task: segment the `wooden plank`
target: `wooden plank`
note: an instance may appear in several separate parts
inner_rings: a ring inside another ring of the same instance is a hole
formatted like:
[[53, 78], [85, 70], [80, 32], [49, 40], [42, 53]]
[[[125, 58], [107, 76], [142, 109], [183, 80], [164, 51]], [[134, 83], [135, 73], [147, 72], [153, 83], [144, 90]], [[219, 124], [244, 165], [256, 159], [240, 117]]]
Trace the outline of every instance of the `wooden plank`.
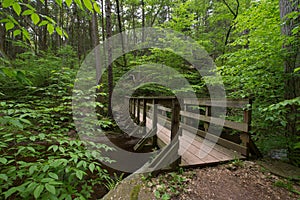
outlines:
[[161, 106], [158, 106], [158, 110], [169, 112], [173, 111], [169, 108]]
[[180, 126], [184, 129], [192, 132], [196, 132], [200, 137], [206, 138], [214, 142], [216, 141], [216, 143], [228, 148], [236, 151], [242, 154], [243, 155], [247, 155], [247, 147], [245, 147], [230, 141], [219, 137], [201, 130], [196, 129], [190, 126], [186, 125], [182, 123], [181, 124]]
[[227, 120], [222, 120], [224, 119], [208, 116], [203, 115], [189, 112], [185, 111], [181, 111], [180, 113], [182, 116], [191, 118], [202, 121], [215, 124], [218, 125], [233, 129], [245, 132], [248, 132], [248, 125], [247, 123], [235, 122]]
[[189, 141], [189, 139], [188, 139], [184, 137], [180, 138], [180, 144], [187, 147], [188, 145], [188, 147], [186, 150], [191, 152], [198, 157], [200, 158], [198, 159], [202, 159], [201, 156], [202, 154], [205, 158], [207, 156], [211, 156], [216, 161], [222, 161], [231, 160], [233, 157], [228, 156], [222, 153], [217, 151], [213, 148], [212, 147], [209, 151], [208, 149], [203, 142], [204, 141], [200, 142], [197, 140]]
[[207, 106], [225, 107], [238, 108], [245, 108], [249, 103], [249, 99], [225, 99], [225, 101], [224, 103], [224, 99], [217, 99], [201, 98], [197, 99], [193, 98], [184, 98], [184, 104], [194, 105]]
[[[195, 134], [188, 132], [190, 131], [183, 131], [183, 133], [182, 135], [186, 137], [182, 139], [188, 140], [189, 144], [191, 140], [197, 141], [199, 143], [196, 145], [205, 145], [209, 147], [213, 146], [215, 151], [216, 151], [222, 154], [227, 157], [232, 158], [244, 158], [240, 153], [232, 150], [230, 150], [226, 148], [208, 140], [206, 140], [203, 137], [195, 136], [193, 135]], [[205, 151], [208, 148], [204, 148]], [[204, 139], [205, 141], [205, 143], [204, 144]]]
[[[151, 169], [154, 171], [158, 169], [160, 169], [164, 167], [168, 167], [165, 165], [167, 165], [172, 162], [175, 157], [178, 157], [178, 155], [179, 141], [177, 141], [167, 146], [166, 147], [166, 148], [159, 153], [150, 164], [149, 167], [149, 169]], [[175, 164], [177, 164], [176, 161]], [[172, 164], [171, 165], [172, 167]], [[174, 165], [173, 166], [174, 168]]]
[[144, 146], [148, 139], [149, 141], [150, 137], [150, 135], [151, 137], [154, 133], [155, 135], [157, 130], [153, 130], [152, 128], [152, 130], [147, 133], [147, 134], [142, 137], [134, 147], [134, 149], [133, 147], [134, 151], [138, 151], [139, 150]]
[[[214, 135], [210, 133], [203, 131], [187, 125], [183, 123], [180, 123], [180, 127], [185, 130], [189, 131], [193, 133], [197, 133], [197, 135], [203, 138], [205, 138], [207, 135], [207, 139], [214, 141], [216, 141], [216, 143], [223, 146], [224, 147], [231, 149], [240, 153], [243, 155], [247, 155], [247, 147], [245, 146], [240, 145], [230, 141]], [[169, 121], [165, 121], [165, 124], [164, 124], [169, 131], [171, 123], [170, 121]], [[159, 120], [161, 118], [162, 120], [167, 119], [161, 116], [158, 116]], [[160, 124], [158, 125], [161, 127], [162, 127]]]

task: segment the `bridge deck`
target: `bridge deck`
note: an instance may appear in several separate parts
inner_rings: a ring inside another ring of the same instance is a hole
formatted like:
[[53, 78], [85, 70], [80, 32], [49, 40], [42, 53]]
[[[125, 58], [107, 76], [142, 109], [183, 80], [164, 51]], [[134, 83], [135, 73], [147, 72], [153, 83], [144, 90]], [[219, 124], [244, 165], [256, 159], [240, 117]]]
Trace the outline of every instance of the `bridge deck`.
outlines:
[[[238, 159], [244, 159], [246, 158], [239, 153], [209, 141], [199, 136], [196, 136], [188, 131], [183, 129], [182, 134], [179, 138], [180, 145], [179, 148], [179, 155], [181, 155], [181, 165], [184, 166], [205, 165], [211, 163], [216, 163]], [[166, 144], [170, 144], [170, 136], [171, 134], [169, 129], [163, 126], [158, 123], [157, 126], [157, 135], [160, 141]], [[152, 120], [147, 117], [147, 128], [152, 127]]]

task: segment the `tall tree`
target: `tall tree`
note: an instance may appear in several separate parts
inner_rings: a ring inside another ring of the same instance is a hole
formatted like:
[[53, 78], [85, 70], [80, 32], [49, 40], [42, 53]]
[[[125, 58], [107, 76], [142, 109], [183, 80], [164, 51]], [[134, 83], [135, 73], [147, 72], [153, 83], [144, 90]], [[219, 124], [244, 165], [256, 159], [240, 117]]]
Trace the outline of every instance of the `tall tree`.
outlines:
[[[108, 66], [108, 116], [111, 117], [112, 117], [112, 104], [111, 104], [113, 88], [113, 77], [112, 58], [112, 45], [110, 40], [107, 40], [108, 41], [107, 46], [107, 50], [108, 56], [107, 54]], [[109, 39], [112, 35], [112, 28], [111, 9], [111, 4], [110, 0], [105, 0], [105, 4], [106, 22], [106, 35], [107, 39]]]
[[[300, 66], [300, 61], [299, 32], [293, 32], [300, 22], [299, 11], [299, 0], [280, 0], [280, 16], [283, 22], [281, 33], [288, 38], [283, 47], [285, 51], [284, 66], [284, 71], [286, 76], [285, 81], [285, 93], [284, 95], [286, 100], [293, 99], [300, 96], [300, 78], [299, 74], [294, 73], [295, 69]], [[287, 136], [294, 140], [298, 138], [299, 141], [300, 135], [297, 131], [297, 123], [299, 123], [299, 115], [297, 111], [299, 107], [295, 105], [291, 105], [289, 108], [289, 112], [287, 116], [288, 123], [286, 128]], [[298, 158], [293, 154], [297, 154], [291, 146], [290, 150], [290, 160], [295, 161], [294, 158]], [[300, 165], [300, 160], [295, 162]]]

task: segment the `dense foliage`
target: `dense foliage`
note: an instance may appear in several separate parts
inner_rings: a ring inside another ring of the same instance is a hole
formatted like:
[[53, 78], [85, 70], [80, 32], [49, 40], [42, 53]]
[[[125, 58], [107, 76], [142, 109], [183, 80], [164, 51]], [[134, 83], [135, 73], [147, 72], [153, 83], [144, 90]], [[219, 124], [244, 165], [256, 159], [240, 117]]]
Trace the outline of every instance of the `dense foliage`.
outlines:
[[[48, 54], [38, 57], [27, 53], [19, 55], [19, 58], [14, 61], [14, 65], [27, 72], [26, 74], [28, 86], [13, 79], [1, 78], [2, 87], [5, 87], [5, 99], [1, 99], [1, 116], [0, 120], [1, 126], [0, 130], [1, 139], [0, 148], [1, 154], [0, 163], [0, 167], [1, 198], [44, 199], [86, 199], [92, 196], [94, 187], [105, 184], [105, 180], [109, 180], [109, 175], [106, 170], [102, 168], [99, 159], [104, 161], [111, 162], [109, 158], [102, 157], [100, 152], [112, 149], [103, 144], [96, 144], [92, 142], [79, 140], [72, 119], [71, 99], [73, 80], [76, 72], [72, 63], [75, 62], [72, 50], [68, 47], [58, 51], [59, 54], [68, 53], [68, 60], [63, 60], [54, 55]], [[89, 149], [85, 149], [88, 142], [93, 148]]]
[[[183, 1], [175, 0], [116, 0], [112, 1], [78, 0], [33, 1], [13, 0], [1, 0], [0, 13], [0, 149], [0, 198], [23, 199], [41, 198], [46, 199], [83, 199], [92, 198], [94, 188], [104, 183], [114, 183], [97, 159], [110, 160], [101, 156], [101, 152], [112, 149], [102, 144], [90, 143], [94, 150], [86, 150], [84, 141], [79, 140], [72, 118], [71, 97], [72, 91], [77, 70], [85, 57], [94, 47], [110, 36], [125, 30], [143, 27], [152, 27], [169, 28], [182, 33], [192, 38], [206, 50], [216, 63], [217, 71], [221, 76], [226, 88], [227, 96], [233, 98], [251, 98], [253, 102], [251, 135], [265, 156], [271, 149], [289, 149], [289, 161], [298, 166], [300, 165], [300, 123], [299, 119], [300, 99], [297, 87], [300, 82], [299, 69], [299, 3], [286, 0], [277, 1], [273, 0], [224, 0], [220, 1], [190, 0]], [[151, 48], [128, 53], [115, 61], [104, 75], [97, 89], [99, 93], [97, 99], [98, 121], [92, 122], [105, 129], [115, 129], [115, 123], [110, 119], [109, 99], [111, 87], [127, 72], [134, 67], [149, 63], [160, 64], [174, 68], [188, 80], [198, 97], [209, 97], [205, 83], [218, 84], [218, 80], [204, 79], [186, 60], [166, 49]], [[134, 95], [172, 95], [174, 91], [159, 85], [149, 84], [137, 89]], [[157, 72], [154, 76], [161, 79], [169, 77], [163, 77]], [[287, 96], [288, 91], [292, 91], [293, 95]], [[177, 43], [179, 51], [186, 51], [180, 47]]]

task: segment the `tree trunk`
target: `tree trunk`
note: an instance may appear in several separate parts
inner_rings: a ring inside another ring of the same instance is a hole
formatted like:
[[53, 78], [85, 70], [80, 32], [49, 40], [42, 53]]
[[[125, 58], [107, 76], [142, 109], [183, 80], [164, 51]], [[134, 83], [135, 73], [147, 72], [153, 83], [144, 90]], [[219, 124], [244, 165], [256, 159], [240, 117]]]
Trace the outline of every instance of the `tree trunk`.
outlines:
[[[112, 101], [113, 83], [113, 77], [112, 58], [112, 45], [109, 39], [107, 43], [108, 65], [108, 70], [107, 68], [108, 74], [108, 116], [110, 117], [114, 116], [112, 114]], [[108, 40], [112, 35], [112, 26], [111, 21], [112, 23], [111, 16], [111, 5], [110, 0], [105, 0], [105, 4], [106, 22], [106, 35]]]
[[124, 53], [125, 53], [125, 49], [123, 36], [122, 31], [123, 31], [122, 26], [121, 16], [120, 11], [120, 7], [119, 0], [116, 0], [117, 17], [118, 21], [118, 26], [120, 37], [122, 48], [123, 58], [124, 66], [128, 65], [127, 64], [126, 57]]
[[[300, 77], [294, 71], [300, 64], [300, 59], [299, 42], [295, 37], [293, 42], [287, 42], [282, 46], [285, 51], [284, 63], [285, 81], [285, 92], [284, 96], [286, 100], [293, 99], [300, 96]], [[300, 154], [294, 150], [293, 145], [296, 142], [300, 140], [299, 138], [300, 136], [297, 130], [297, 120], [299, 123], [299, 113], [297, 113], [298, 106], [293, 105], [288, 108], [289, 112], [287, 116], [286, 136], [290, 139], [291, 143], [289, 146], [289, 157], [292, 162], [297, 165], [300, 165]], [[297, 19], [290, 19], [286, 16], [290, 13], [295, 12], [299, 12], [299, 0], [280, 0], [280, 16], [283, 22], [284, 22], [281, 30], [283, 35], [287, 37], [292, 37], [292, 31], [300, 21], [299, 15]]]

